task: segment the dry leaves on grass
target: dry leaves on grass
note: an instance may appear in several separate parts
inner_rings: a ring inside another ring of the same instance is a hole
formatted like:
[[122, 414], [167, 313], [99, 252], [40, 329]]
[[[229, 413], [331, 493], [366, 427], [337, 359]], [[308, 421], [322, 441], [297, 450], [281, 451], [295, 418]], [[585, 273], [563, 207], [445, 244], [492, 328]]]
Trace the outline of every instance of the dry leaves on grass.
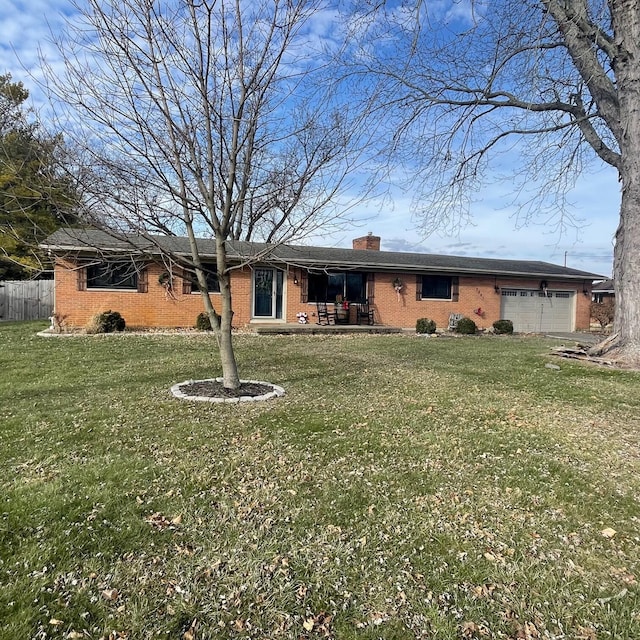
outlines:
[[463, 638], [467, 639], [486, 638], [490, 637], [490, 630], [486, 625], [481, 623], [479, 624], [469, 621], [465, 621], [461, 626], [460, 630]]
[[182, 523], [182, 515], [177, 515], [172, 518], [167, 517], [159, 512], [155, 512], [145, 518], [145, 521], [158, 530], [176, 530]]
[[317, 636], [329, 638], [332, 637], [332, 631], [331, 624], [334, 617], [325, 612], [321, 612], [317, 614], [307, 617], [303, 623], [303, 627], [307, 632], [312, 632]]

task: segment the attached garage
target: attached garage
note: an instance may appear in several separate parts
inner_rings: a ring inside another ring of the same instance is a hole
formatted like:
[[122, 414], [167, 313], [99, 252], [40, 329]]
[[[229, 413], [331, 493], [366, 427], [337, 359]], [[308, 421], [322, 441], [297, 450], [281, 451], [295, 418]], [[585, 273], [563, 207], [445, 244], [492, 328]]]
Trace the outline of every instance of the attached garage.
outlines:
[[501, 318], [512, 320], [515, 332], [523, 332], [540, 333], [554, 331], [570, 331], [574, 330], [575, 306], [575, 291], [534, 290], [520, 289], [501, 289]]

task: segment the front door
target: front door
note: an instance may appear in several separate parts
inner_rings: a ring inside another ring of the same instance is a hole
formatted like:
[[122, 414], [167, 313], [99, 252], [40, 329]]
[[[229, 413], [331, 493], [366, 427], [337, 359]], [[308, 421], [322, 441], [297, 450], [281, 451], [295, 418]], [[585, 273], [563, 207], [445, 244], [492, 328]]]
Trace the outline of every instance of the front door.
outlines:
[[253, 289], [254, 293], [253, 300], [253, 314], [255, 318], [270, 319], [282, 319], [283, 315], [283, 294], [284, 272], [280, 270], [271, 268], [255, 268], [253, 274]]

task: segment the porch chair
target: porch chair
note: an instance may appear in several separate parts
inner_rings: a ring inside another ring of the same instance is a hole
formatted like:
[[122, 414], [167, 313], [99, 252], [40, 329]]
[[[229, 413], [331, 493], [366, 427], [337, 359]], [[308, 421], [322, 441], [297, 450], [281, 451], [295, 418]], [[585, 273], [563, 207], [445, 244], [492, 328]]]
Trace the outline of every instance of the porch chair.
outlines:
[[374, 324], [374, 311], [370, 304], [370, 303], [367, 299], [366, 301], [357, 305], [356, 320], [357, 324], [361, 324], [361, 321], [366, 321], [367, 324], [372, 325]]
[[336, 316], [335, 311], [332, 310], [331, 313], [328, 309], [327, 302], [316, 302], [317, 308], [317, 324], [322, 325], [336, 325]]

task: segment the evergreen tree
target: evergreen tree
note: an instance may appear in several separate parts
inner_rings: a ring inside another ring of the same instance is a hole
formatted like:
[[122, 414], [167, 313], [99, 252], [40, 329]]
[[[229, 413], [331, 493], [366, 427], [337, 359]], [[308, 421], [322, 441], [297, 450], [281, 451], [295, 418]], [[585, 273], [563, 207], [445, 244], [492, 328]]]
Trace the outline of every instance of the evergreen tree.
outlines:
[[63, 169], [61, 162], [64, 156], [64, 144], [61, 136], [51, 136], [42, 132], [38, 122], [29, 120], [30, 113], [25, 106], [29, 94], [21, 82], [13, 82], [11, 75], [0, 75], [0, 280], [23, 279], [35, 276], [41, 271], [51, 267], [50, 261], [38, 251], [38, 243], [63, 224], [74, 222], [73, 212], [75, 199], [71, 180]]

